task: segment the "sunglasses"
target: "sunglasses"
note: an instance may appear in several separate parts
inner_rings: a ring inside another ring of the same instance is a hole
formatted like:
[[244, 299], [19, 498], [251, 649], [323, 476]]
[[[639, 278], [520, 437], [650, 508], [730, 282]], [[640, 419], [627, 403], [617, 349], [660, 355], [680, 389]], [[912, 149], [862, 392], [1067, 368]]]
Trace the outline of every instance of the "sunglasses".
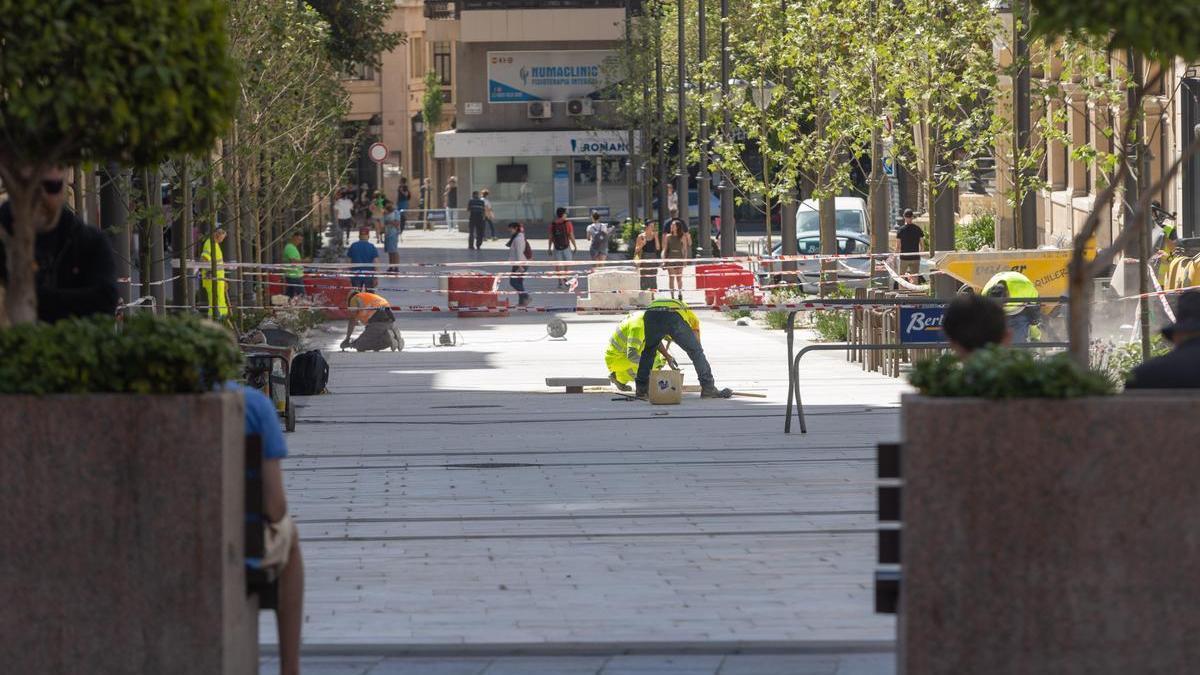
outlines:
[[56, 195], [62, 192], [64, 185], [64, 181], [60, 179], [61, 180], [42, 180], [42, 187], [45, 194], [50, 195]]

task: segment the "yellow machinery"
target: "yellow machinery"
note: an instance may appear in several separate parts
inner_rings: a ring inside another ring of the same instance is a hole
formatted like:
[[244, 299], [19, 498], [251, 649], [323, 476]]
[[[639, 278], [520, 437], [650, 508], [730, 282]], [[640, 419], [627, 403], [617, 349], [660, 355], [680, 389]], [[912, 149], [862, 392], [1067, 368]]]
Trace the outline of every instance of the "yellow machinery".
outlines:
[[[942, 271], [979, 292], [991, 277], [1000, 272], [1013, 271], [1022, 273], [1032, 281], [1043, 298], [1065, 296], [1068, 292], [1068, 268], [1071, 256], [1071, 250], [1008, 250], [1004, 251], [948, 252], [934, 255], [932, 262], [935, 270]], [[1095, 247], [1090, 247], [1084, 252], [1089, 260], [1095, 257]]]

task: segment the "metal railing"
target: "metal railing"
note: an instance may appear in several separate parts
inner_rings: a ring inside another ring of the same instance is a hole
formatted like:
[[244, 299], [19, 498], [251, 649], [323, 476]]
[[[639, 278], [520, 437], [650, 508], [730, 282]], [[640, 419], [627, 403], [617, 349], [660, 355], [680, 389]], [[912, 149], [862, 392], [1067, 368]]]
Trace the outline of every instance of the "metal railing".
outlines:
[[424, 5], [424, 15], [426, 19], [433, 20], [459, 20], [460, 0], [425, 0]]

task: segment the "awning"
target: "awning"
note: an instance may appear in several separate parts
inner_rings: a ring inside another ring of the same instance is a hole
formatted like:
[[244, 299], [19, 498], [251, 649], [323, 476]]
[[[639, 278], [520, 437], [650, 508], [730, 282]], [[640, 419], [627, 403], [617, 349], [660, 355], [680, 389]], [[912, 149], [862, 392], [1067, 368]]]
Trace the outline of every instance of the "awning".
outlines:
[[434, 154], [435, 158], [517, 157], [570, 156], [628, 156], [628, 131], [622, 130], [469, 132], [465, 131], [451, 130], [435, 134]]

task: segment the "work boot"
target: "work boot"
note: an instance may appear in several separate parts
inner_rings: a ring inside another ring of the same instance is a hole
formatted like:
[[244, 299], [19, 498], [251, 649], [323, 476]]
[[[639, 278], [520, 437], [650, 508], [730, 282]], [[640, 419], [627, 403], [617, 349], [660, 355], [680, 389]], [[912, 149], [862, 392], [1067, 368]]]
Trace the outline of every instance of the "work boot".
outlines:
[[732, 397], [733, 393], [729, 388], [718, 389], [714, 386], [710, 387], [706, 387], [701, 390], [701, 398], [714, 398], [727, 399]]
[[623, 383], [618, 380], [615, 373], [610, 372], [609, 377], [610, 382], [620, 391], [627, 392], [631, 390], [631, 388], [627, 383]]
[[648, 399], [648, 387], [636, 386], [635, 396], [638, 398], [643, 399]]

